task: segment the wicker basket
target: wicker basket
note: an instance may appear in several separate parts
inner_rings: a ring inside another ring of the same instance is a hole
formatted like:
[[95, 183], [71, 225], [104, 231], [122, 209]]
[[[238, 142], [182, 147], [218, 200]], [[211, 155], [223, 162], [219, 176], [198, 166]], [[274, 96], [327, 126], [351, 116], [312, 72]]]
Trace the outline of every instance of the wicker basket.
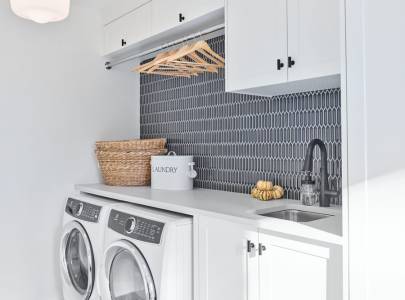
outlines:
[[152, 149], [148, 150], [120, 151], [119, 150], [107, 151], [96, 150], [96, 154], [103, 179], [105, 184], [116, 186], [145, 186], [150, 184], [151, 178], [151, 172], [150, 163], [152, 155], [162, 155], [167, 153], [167, 149]]
[[112, 141], [102, 141], [96, 142], [96, 149], [100, 151], [128, 151], [143, 150], [160, 149], [164, 149], [166, 145], [166, 139], [146, 139], [142, 140], [140, 139], [138, 140], [134, 140]]

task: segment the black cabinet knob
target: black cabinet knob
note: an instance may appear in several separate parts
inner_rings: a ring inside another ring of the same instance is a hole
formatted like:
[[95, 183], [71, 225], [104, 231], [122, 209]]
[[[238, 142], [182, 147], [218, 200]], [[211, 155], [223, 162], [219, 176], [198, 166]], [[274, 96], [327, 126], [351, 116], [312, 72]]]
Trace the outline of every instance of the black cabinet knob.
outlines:
[[179, 13], [179, 21], [180, 23], [184, 21], [185, 20], [185, 16], [181, 13]]
[[126, 39], [121, 39], [121, 44], [123, 48], [127, 43], [125, 40]]
[[277, 62], [277, 70], [281, 70], [284, 66], [284, 63], [282, 63], [281, 59], [278, 59]]
[[288, 59], [288, 67], [290, 68], [295, 65], [295, 61], [293, 60], [291, 56], [289, 56]]

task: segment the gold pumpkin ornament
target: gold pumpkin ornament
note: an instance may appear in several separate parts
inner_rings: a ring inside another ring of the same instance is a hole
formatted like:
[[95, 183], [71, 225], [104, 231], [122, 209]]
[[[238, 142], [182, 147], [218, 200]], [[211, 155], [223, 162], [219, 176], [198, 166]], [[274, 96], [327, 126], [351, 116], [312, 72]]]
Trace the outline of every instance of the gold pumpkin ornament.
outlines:
[[270, 181], [263, 181], [261, 180], [256, 183], [256, 187], [260, 190], [265, 191], [271, 191], [273, 188], [273, 183]]
[[275, 185], [270, 181], [265, 181], [261, 180], [256, 183], [256, 186], [252, 189], [251, 193], [252, 197], [262, 201], [266, 201], [274, 199], [279, 199], [283, 197], [284, 195], [284, 190], [281, 186]]

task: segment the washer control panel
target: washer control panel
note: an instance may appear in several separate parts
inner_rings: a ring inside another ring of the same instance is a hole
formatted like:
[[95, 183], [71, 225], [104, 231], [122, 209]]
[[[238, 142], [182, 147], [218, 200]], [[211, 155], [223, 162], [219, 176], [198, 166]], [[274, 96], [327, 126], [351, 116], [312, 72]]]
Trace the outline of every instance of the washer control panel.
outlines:
[[65, 210], [65, 212], [74, 217], [81, 220], [97, 223], [99, 220], [99, 216], [101, 211], [101, 207], [99, 206], [77, 200], [78, 199], [69, 198], [66, 205]]
[[108, 227], [117, 232], [133, 239], [151, 243], [160, 244], [162, 234], [164, 226], [164, 223], [159, 222], [137, 216], [130, 215], [116, 210], [111, 210], [110, 214], [109, 219]]

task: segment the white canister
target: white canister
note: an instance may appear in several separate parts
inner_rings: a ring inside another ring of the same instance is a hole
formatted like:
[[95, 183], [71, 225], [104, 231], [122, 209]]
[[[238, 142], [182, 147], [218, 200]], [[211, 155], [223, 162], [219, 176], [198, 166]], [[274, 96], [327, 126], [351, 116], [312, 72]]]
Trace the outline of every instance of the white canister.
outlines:
[[171, 190], [193, 190], [193, 179], [198, 176], [194, 168], [193, 156], [180, 156], [173, 152], [169, 152], [167, 156], [151, 156], [151, 183], [152, 189]]

